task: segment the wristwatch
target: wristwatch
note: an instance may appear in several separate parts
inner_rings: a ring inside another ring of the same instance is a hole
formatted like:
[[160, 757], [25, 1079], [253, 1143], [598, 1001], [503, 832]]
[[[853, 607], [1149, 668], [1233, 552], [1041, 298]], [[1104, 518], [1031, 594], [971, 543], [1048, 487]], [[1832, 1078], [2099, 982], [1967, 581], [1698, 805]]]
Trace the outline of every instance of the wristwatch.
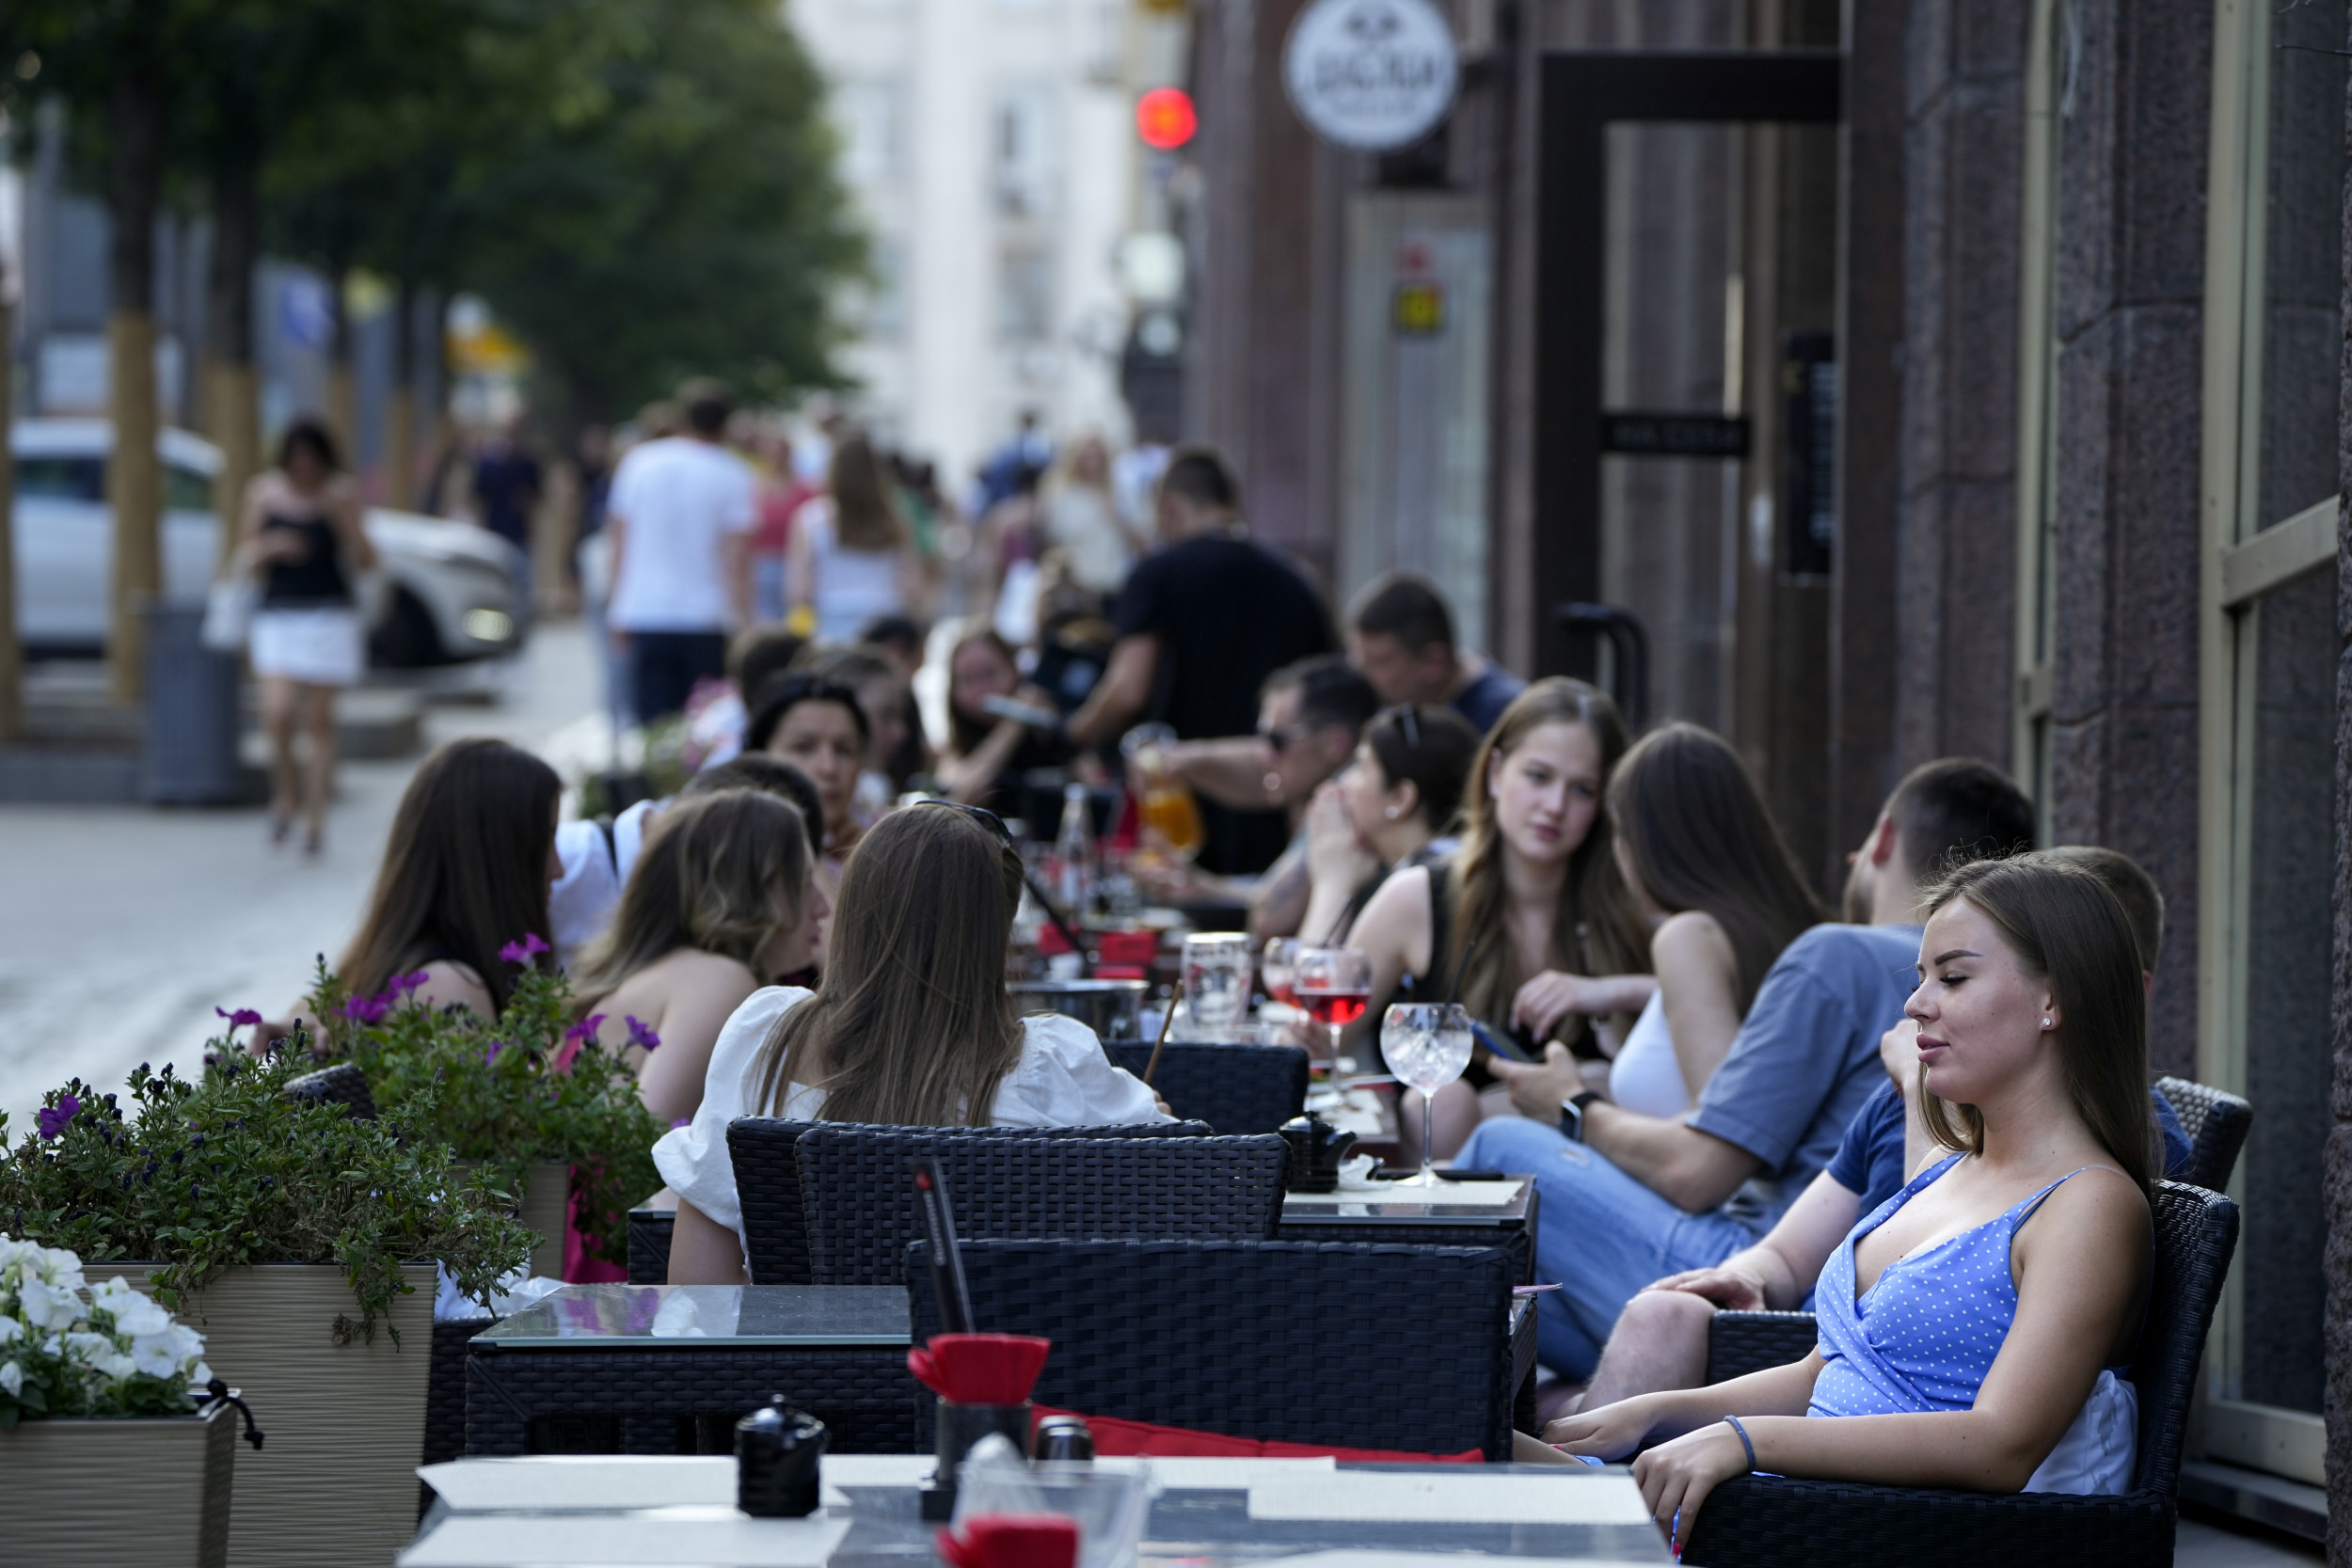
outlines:
[[1584, 1116], [1586, 1107], [1594, 1101], [1602, 1098], [1597, 1092], [1588, 1089], [1570, 1097], [1563, 1101], [1560, 1114], [1559, 1126], [1561, 1132], [1571, 1141], [1581, 1143], [1584, 1141]]

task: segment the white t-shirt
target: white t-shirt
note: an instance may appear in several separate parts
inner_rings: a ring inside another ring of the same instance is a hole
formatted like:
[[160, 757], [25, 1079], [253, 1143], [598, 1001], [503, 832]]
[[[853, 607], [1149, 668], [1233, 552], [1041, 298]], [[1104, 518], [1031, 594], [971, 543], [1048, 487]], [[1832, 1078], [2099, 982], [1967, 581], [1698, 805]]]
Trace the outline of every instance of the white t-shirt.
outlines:
[[831, 642], [852, 641], [868, 623], [880, 616], [902, 613], [906, 607], [898, 578], [898, 557], [894, 552], [853, 550], [838, 544], [831, 498], [817, 497], [804, 503], [795, 514], [793, 527], [806, 534], [812, 555], [811, 604], [818, 641]]
[[[762, 1113], [753, 1108], [761, 1047], [779, 1017], [812, 993], [802, 988], [771, 987], [755, 992], [731, 1016], [713, 1047], [702, 1103], [688, 1125], [671, 1130], [654, 1146], [654, 1161], [670, 1188], [715, 1222], [742, 1234], [741, 1212], [725, 1136], [732, 1119]], [[1058, 1014], [1023, 1019], [1025, 1037], [1019, 1060], [1000, 1082], [991, 1108], [991, 1125], [1003, 1127], [1112, 1126], [1165, 1121], [1148, 1086], [1109, 1062], [1096, 1035], [1086, 1025]], [[821, 1089], [793, 1085], [779, 1114], [787, 1120], [814, 1120], [826, 1097]]]
[[757, 522], [755, 481], [749, 465], [717, 445], [684, 437], [665, 437], [635, 447], [622, 460], [612, 479], [608, 512], [625, 520], [624, 543], [607, 610], [608, 624], [621, 630], [706, 632], [724, 629], [733, 620], [723, 546], [727, 536], [748, 532]]
[[614, 818], [610, 843], [600, 823], [593, 820], [574, 820], [558, 825], [556, 846], [564, 874], [549, 888], [551, 940], [559, 966], [573, 969], [580, 952], [605, 929], [616, 909], [654, 817], [668, 801], [644, 800], [626, 809]]
[[1609, 1098], [1621, 1107], [1661, 1118], [1677, 1118], [1692, 1107], [1663, 1009], [1661, 988], [1652, 993], [1612, 1064], [1609, 1075]]

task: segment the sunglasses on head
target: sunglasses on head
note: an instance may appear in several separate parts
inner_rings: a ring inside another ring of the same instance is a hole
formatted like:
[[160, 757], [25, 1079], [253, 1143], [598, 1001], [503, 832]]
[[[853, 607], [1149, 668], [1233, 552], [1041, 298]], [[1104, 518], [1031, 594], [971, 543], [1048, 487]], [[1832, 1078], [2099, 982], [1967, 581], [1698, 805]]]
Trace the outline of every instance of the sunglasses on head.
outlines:
[[1007, 848], [1013, 848], [1013, 838], [1006, 823], [997, 814], [971, 804], [944, 799], [932, 798], [914, 802], [917, 806], [930, 806], [948, 809], [963, 814], [985, 829]]

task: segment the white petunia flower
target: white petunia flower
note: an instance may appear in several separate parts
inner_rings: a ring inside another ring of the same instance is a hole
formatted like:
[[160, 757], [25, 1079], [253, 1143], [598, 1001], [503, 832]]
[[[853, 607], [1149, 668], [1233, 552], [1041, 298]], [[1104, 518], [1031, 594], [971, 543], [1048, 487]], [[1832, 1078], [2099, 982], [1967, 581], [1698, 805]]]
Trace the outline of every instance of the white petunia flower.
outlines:
[[24, 1371], [22, 1366], [14, 1360], [0, 1361], [0, 1390], [13, 1399], [21, 1392], [24, 1381]]
[[171, 1318], [167, 1310], [150, 1299], [133, 1292], [129, 1300], [111, 1298], [104, 1305], [112, 1316], [116, 1333], [135, 1337], [159, 1335], [171, 1326]]
[[24, 1334], [24, 1324], [14, 1317], [0, 1316], [0, 1347], [12, 1343]]
[[133, 1356], [109, 1348], [105, 1353], [92, 1358], [91, 1365], [110, 1381], [119, 1383], [127, 1379], [139, 1370]]
[[130, 1360], [135, 1370], [156, 1378], [170, 1378], [178, 1370], [185, 1356], [178, 1353], [177, 1345], [170, 1336], [164, 1334], [140, 1335], [133, 1340]]
[[84, 1308], [76, 1288], [28, 1277], [22, 1286], [21, 1314], [28, 1325], [37, 1328], [63, 1329], [83, 1317]]
[[198, 1389], [207, 1388], [215, 1374], [207, 1364], [199, 1359], [192, 1367], [189, 1373], [191, 1386]]

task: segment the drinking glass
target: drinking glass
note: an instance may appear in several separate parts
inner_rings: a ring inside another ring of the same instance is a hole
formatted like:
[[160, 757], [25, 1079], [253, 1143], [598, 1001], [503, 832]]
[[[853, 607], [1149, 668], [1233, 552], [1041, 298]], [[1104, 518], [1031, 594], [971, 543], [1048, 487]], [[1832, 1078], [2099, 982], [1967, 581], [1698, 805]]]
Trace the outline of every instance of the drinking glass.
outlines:
[[1460, 1078], [1469, 1064], [1473, 1040], [1467, 1008], [1454, 1004], [1400, 1004], [1391, 1006], [1384, 1015], [1380, 1044], [1389, 1069], [1403, 1085], [1421, 1090], [1423, 1101], [1423, 1157], [1419, 1176], [1397, 1184], [1434, 1188], [1438, 1182], [1432, 1151], [1435, 1092]]
[[1340, 1054], [1342, 1031], [1362, 1016], [1368, 1005], [1373, 973], [1367, 954], [1346, 948], [1306, 948], [1296, 954], [1294, 980], [1297, 1001], [1327, 1030], [1330, 1042], [1329, 1076], [1335, 1089], [1341, 1074], [1353, 1065]]
[[1198, 806], [1190, 788], [1167, 774], [1161, 763], [1161, 749], [1176, 741], [1173, 727], [1157, 722], [1135, 726], [1121, 740], [1121, 753], [1142, 779], [1138, 809], [1138, 825], [1177, 861], [1189, 863], [1202, 847], [1206, 835]]
[[1268, 940], [1263, 952], [1261, 968], [1266, 996], [1271, 1000], [1294, 1006], [1297, 1006], [1295, 980], [1296, 957], [1303, 944], [1295, 938], [1277, 937]]
[[1247, 1013], [1251, 962], [1251, 941], [1245, 933], [1209, 933], [1189, 935], [1184, 940], [1182, 973], [1184, 995], [1192, 1020], [1205, 1029], [1222, 1034], [1240, 1022]]

